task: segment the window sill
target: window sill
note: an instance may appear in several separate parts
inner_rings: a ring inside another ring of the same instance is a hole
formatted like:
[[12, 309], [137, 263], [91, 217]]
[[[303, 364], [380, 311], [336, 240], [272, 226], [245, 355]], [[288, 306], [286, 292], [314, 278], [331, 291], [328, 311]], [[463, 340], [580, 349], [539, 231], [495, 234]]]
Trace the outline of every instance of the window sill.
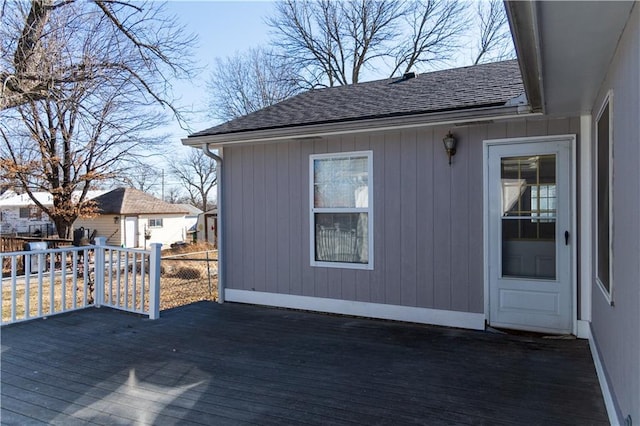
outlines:
[[607, 290], [604, 285], [600, 280], [600, 279], [596, 278], [597, 288], [598, 286], [608, 304], [613, 307], [614, 305], [613, 297], [612, 296], [612, 292]]
[[364, 270], [373, 270], [373, 266], [371, 263], [367, 264], [355, 263], [328, 262], [319, 261], [312, 261], [311, 264], [312, 267], [319, 267], [339, 269]]

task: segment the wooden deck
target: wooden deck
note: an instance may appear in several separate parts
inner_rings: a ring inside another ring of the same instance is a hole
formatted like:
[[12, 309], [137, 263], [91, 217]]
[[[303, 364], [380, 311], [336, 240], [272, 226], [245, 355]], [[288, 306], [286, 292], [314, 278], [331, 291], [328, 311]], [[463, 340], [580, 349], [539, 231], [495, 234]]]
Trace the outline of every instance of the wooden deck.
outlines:
[[243, 305], [203, 302], [164, 312], [157, 322], [109, 309], [92, 309], [5, 327], [1, 332], [1, 422], [8, 425], [49, 424], [198, 424], [215, 425], [238, 424], [320, 424], [324, 425], [373, 424], [545, 424], [607, 424], [607, 416], [586, 340], [556, 340], [334, 316]]

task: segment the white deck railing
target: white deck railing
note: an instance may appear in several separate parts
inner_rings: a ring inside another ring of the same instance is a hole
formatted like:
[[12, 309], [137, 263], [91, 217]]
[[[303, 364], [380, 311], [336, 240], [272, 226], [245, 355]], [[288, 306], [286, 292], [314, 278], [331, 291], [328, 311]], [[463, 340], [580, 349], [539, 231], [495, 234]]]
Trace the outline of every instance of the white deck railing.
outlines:
[[2, 268], [2, 278], [0, 296], [0, 316], [2, 325], [39, 318], [86, 308], [104, 306], [145, 315], [157, 320], [159, 314], [160, 256], [160, 244], [151, 244], [151, 250], [143, 250], [106, 246], [105, 239], [98, 237], [94, 246], [75, 247], [4, 253], [0, 253], [0, 264]]

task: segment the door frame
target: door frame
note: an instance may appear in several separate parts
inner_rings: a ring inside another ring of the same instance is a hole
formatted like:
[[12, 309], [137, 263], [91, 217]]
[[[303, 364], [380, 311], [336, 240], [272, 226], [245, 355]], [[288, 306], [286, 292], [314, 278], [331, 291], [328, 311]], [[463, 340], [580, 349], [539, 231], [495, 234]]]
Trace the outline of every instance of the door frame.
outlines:
[[576, 178], [577, 174], [576, 153], [576, 134], [563, 134], [561, 135], [526, 137], [495, 139], [483, 140], [483, 226], [484, 304], [485, 323], [490, 324], [490, 283], [489, 260], [490, 239], [489, 230], [489, 150], [490, 146], [509, 145], [514, 145], [528, 143], [562, 141], [569, 141], [570, 149], [569, 158], [570, 162], [569, 179], [570, 196], [569, 228], [571, 233], [570, 274], [570, 279], [572, 295], [572, 334], [578, 335], [578, 294], [577, 271], [578, 255], [577, 214], [577, 185]]
[[[139, 225], [139, 216], [125, 216], [124, 221], [124, 244], [126, 248], [139, 248], [139, 233], [138, 229]], [[127, 222], [133, 219], [134, 228], [133, 231], [133, 246], [129, 247], [129, 242], [127, 236]]]

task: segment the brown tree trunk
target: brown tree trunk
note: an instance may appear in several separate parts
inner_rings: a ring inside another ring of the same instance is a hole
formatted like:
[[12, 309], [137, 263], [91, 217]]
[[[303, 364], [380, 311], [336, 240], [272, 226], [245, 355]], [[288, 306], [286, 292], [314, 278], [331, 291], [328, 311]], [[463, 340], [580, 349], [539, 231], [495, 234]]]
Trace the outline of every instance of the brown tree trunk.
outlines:
[[54, 222], [59, 238], [66, 239], [70, 238], [71, 223], [69, 223], [63, 218], [55, 218]]

